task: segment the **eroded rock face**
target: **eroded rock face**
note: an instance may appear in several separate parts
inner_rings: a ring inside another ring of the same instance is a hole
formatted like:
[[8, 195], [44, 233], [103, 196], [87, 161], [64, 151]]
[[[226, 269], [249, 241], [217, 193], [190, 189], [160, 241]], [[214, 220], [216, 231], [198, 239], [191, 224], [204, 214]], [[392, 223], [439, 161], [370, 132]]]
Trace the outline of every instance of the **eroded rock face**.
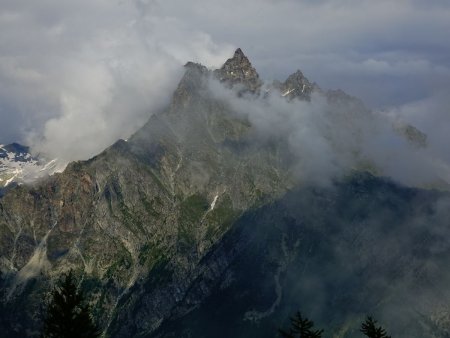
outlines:
[[[234, 114], [227, 103], [211, 94], [208, 83], [211, 78], [219, 79], [226, 86], [235, 88], [238, 94], [249, 93], [258, 97], [262, 82], [247, 57], [239, 49], [219, 70], [211, 71], [199, 64], [189, 63], [167, 109], [152, 116], [144, 126], [126, 141], [120, 140], [99, 155], [89, 160], [70, 164], [64, 172], [50, 177], [32, 186], [23, 185], [10, 190], [0, 200], [0, 285], [3, 292], [0, 310], [0, 327], [11, 336], [38, 336], [39, 324], [38, 312], [44, 295], [61, 273], [73, 269], [82, 279], [82, 286], [92, 301], [95, 316], [107, 335], [112, 337], [169, 336], [171, 331], [165, 331], [166, 324], [188, 315], [200, 307], [213, 292], [235, 287], [231, 267], [244, 256], [250, 242], [257, 246], [251, 248], [254, 262], [264, 262], [263, 270], [278, 273], [278, 267], [286, 259], [283, 246], [280, 252], [268, 251], [260, 232], [255, 232], [258, 241], [248, 241], [251, 234], [238, 231], [244, 222], [252, 224], [247, 217], [255, 210], [266, 205], [265, 212], [295, 184], [290, 171], [287, 146], [280, 141], [261, 144], [254, 136], [250, 123]], [[298, 71], [279, 87], [281, 96], [287, 89], [286, 99], [308, 100], [315, 87]], [[288, 252], [303, 232], [272, 224], [278, 237], [289, 238]], [[239, 284], [236, 295], [249, 292]], [[326, 196], [331, 200], [327, 207], [333, 208], [333, 192]], [[284, 220], [282, 212], [277, 214], [274, 221]], [[310, 209], [317, 213], [322, 210], [319, 206]], [[265, 225], [270, 223], [270, 215], [264, 218]], [[343, 99], [344, 95], [336, 95], [336, 102]]]
[[[185, 297], [193, 282], [205, 274], [198, 265], [201, 260], [228, 230], [241, 213], [253, 206], [260, 205], [284, 193], [291, 183], [287, 170], [278, 155], [283, 145], [274, 145], [268, 150], [249, 138], [251, 127], [247, 121], [238, 119], [228, 111], [227, 105], [212, 96], [205, 84], [212, 73], [199, 64], [186, 64], [186, 72], [174, 94], [171, 105], [164, 111], [155, 115], [127, 142], [122, 140], [89, 161], [73, 163], [62, 173], [48, 178], [34, 186], [21, 186], [8, 192], [0, 201], [0, 268], [3, 272], [2, 284], [8, 309], [16, 308], [21, 317], [9, 331], [20, 336], [22, 330], [38, 330], [38, 322], [30, 320], [39, 306], [38, 301], [60, 273], [72, 268], [83, 280], [83, 286], [92, 300], [96, 317], [102, 326], [111, 336], [124, 337], [153, 332], [160, 324], [174, 313], [182, 315], [198, 304], [208, 293], [209, 286], [227, 266], [227, 261], [213, 263], [204, 284], [191, 299], [191, 306], [178, 307], [179, 301]], [[243, 81], [254, 86], [254, 74], [250, 74], [246, 59], [238, 53], [233, 68], [240, 71]], [[11, 311], [3, 310], [4, 318], [13, 320]]]

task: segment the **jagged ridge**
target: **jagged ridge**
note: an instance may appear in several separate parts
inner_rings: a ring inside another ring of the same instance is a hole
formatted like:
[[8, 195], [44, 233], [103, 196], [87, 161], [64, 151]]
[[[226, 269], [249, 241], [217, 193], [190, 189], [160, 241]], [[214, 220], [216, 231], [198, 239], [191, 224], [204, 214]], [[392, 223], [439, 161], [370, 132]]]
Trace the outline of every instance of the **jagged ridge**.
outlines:
[[[212, 72], [202, 65], [189, 63], [167, 109], [151, 117], [147, 124], [126, 142], [122, 140], [89, 161], [71, 163], [63, 174], [58, 174], [33, 187], [23, 186], [12, 189], [0, 201], [0, 267], [4, 274], [1, 284], [6, 293], [7, 307], [0, 310], [4, 322], [10, 320], [15, 324], [6, 331], [20, 336], [24, 324], [33, 324], [31, 320], [45, 291], [60, 272], [71, 268], [84, 277], [82, 285], [93, 301], [96, 317], [107, 334], [114, 337], [154, 336], [159, 327], [161, 336], [167, 333], [161, 325], [187, 315], [200, 306], [211, 293], [221, 287], [223, 277], [246, 247], [246, 236], [223, 241], [236, 222], [248, 222], [245, 213], [265, 205], [264, 210], [294, 185], [287, 163], [286, 144], [273, 142], [261, 144], [252, 139], [252, 126], [244, 119], [240, 119], [230, 112], [227, 103], [214, 98], [208, 91], [208, 78], [215, 76], [227, 86], [237, 89], [238, 94], [247, 93], [258, 96], [262, 83], [256, 71], [239, 48], [221, 69]], [[282, 96], [286, 90], [292, 90], [285, 98], [308, 100], [316, 87], [297, 71], [277, 89]], [[281, 264], [265, 251], [265, 240], [256, 244], [264, 249], [255, 252], [270, 266]], [[277, 229], [283, 238], [289, 238], [294, 233], [289, 229]], [[302, 236], [301, 224], [294, 223], [296, 236]], [[338, 93], [333, 97], [336, 101], [349, 99]], [[37, 322], [27, 328], [37, 328]]]

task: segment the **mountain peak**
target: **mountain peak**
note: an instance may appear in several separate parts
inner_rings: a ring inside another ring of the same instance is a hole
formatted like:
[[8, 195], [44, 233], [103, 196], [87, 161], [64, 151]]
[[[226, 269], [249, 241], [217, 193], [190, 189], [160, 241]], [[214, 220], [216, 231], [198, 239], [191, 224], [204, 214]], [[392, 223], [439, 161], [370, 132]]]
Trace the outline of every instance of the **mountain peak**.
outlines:
[[209, 72], [206, 67], [198, 63], [188, 62], [184, 65], [185, 71], [184, 75], [180, 81], [173, 95], [171, 105], [177, 106], [181, 106], [185, 105], [192, 99], [192, 95], [200, 88], [204, 85], [206, 76]]
[[287, 97], [288, 99], [292, 99], [297, 98], [305, 100], [310, 100], [311, 93], [312, 93], [316, 86], [316, 85], [311, 83], [304, 75], [300, 70], [298, 70], [289, 76], [285, 81], [285, 82], [280, 85], [280, 89], [283, 97]]
[[246, 57], [242, 50], [240, 49], [242, 48], [237, 48], [234, 54], [234, 58], [239, 57], [239, 56], [242, 57]]
[[240, 48], [237, 48], [232, 58], [228, 59], [221, 68], [216, 70], [214, 72], [221, 82], [227, 83], [230, 87], [241, 84], [245, 87], [245, 91], [255, 92], [259, 91], [262, 83], [256, 70]]

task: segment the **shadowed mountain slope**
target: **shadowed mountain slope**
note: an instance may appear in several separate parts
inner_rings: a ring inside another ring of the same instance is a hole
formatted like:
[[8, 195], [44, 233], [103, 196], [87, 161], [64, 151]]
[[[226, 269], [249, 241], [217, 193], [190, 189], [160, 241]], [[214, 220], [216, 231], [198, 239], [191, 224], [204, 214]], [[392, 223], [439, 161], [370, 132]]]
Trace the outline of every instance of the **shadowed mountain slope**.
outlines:
[[[127, 141], [120, 140], [91, 160], [71, 163], [63, 173], [53, 175], [35, 184], [13, 187], [0, 200], [0, 258], [2, 301], [0, 326], [8, 337], [38, 336], [41, 322], [40, 309], [46, 293], [61, 273], [73, 269], [82, 279], [81, 285], [92, 302], [95, 317], [108, 337], [171, 336], [175, 335], [212, 337], [214, 327], [202, 319], [206, 312], [222, 331], [224, 336], [273, 336], [276, 322], [304, 301], [308, 284], [323, 285], [323, 292], [317, 309], [308, 304], [305, 309], [325, 321], [330, 315], [330, 327], [341, 328], [365, 311], [378, 309], [376, 303], [394, 299], [394, 292], [378, 286], [371, 278], [379, 273], [401, 291], [416, 285], [405, 278], [411, 270], [419, 288], [446, 293], [441, 284], [421, 283], [420, 278], [437, 278], [440, 267], [448, 262], [447, 241], [445, 237], [435, 248], [435, 231], [445, 231], [444, 223], [426, 230], [425, 224], [434, 220], [427, 212], [437, 198], [434, 193], [404, 188], [369, 175], [360, 175], [338, 183], [336, 190], [316, 190], [303, 182], [297, 182], [289, 148], [283, 139], [259, 136], [247, 117], [236, 114], [228, 100], [215, 96], [210, 82], [217, 80], [237, 96], [248, 97], [248, 102], [265, 99], [258, 74], [240, 49], [220, 70], [212, 71], [201, 65], [189, 63], [167, 109], [152, 115], [147, 123]], [[360, 102], [340, 92], [324, 94], [299, 73], [295, 73], [279, 89], [272, 87], [282, 97], [285, 90], [293, 90], [286, 100], [309, 100], [314, 90], [337, 105], [349, 100], [363, 115], [368, 113]], [[445, 330], [447, 323], [435, 315], [438, 304], [431, 301], [429, 309], [422, 311], [423, 321]], [[404, 256], [394, 250], [396, 240], [405, 242], [405, 249], [415, 251]], [[355, 253], [360, 260], [348, 266], [341, 262]], [[410, 229], [424, 215], [422, 227]], [[321, 308], [327, 301], [335, 304], [326, 311]], [[223, 325], [228, 319], [233, 326], [226, 329]], [[391, 267], [403, 267], [398, 274]], [[331, 309], [341, 312], [333, 317]]]

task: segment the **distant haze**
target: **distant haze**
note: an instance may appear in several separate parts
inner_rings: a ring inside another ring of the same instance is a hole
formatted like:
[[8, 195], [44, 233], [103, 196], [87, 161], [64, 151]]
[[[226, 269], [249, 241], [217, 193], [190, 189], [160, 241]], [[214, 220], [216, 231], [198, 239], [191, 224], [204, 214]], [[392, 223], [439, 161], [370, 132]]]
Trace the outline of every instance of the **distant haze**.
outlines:
[[228, 58], [236, 47], [241, 47], [264, 79], [283, 79], [299, 67], [310, 80], [325, 88], [340, 88], [363, 99], [367, 105], [391, 117], [409, 121], [428, 133], [434, 152], [442, 151], [449, 142], [445, 126], [450, 124], [449, 104], [450, 78], [450, 49], [446, 32], [450, 31], [450, 5], [448, 1], [431, 1], [408, 0], [393, 1], [343, 0], [276, 0], [220, 1], [216, 0], [170, 1], [147, 0], [124, 1], [86, 0], [65, 2], [50, 0], [35, 2], [16, 0], [2, 0], [0, 17], [0, 144], [15, 141], [33, 145], [34, 149], [65, 160], [86, 159], [96, 154], [119, 138], [127, 138], [154, 113], [166, 106], [183, 70], [181, 66], [189, 60], [200, 62], [210, 67], [217, 67]]

